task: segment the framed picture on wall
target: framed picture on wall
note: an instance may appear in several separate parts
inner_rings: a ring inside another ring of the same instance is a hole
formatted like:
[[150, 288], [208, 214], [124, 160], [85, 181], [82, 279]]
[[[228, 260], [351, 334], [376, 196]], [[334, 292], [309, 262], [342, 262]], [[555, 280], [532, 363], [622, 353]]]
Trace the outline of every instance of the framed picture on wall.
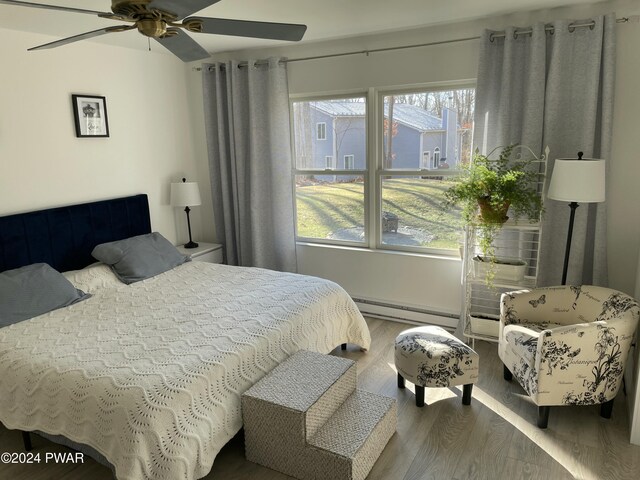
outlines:
[[109, 131], [106, 104], [106, 99], [104, 96], [84, 95], [72, 94], [72, 102], [74, 115], [76, 135], [78, 137], [109, 137]]

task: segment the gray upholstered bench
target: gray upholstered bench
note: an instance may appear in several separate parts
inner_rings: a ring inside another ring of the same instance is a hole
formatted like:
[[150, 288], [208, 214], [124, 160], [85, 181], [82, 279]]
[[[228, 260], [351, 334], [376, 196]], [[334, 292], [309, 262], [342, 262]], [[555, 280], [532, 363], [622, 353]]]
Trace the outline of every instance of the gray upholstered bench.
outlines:
[[466, 405], [470, 404], [473, 384], [477, 381], [478, 376], [479, 356], [474, 350], [445, 330], [436, 326], [424, 326], [403, 331], [395, 340], [395, 364], [398, 374], [398, 388], [405, 388], [405, 379], [415, 384], [416, 402], [417, 407], [424, 407], [424, 387], [449, 387], [459, 385], [464, 385], [462, 403]]

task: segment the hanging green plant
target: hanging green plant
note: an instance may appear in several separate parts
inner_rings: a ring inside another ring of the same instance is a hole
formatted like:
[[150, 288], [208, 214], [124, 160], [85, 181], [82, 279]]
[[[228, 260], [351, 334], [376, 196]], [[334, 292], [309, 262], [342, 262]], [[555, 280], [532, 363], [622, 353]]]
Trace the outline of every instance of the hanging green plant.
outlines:
[[[485, 156], [476, 151], [472, 161], [462, 165], [461, 174], [445, 193], [445, 207], [458, 206], [462, 208], [462, 215], [465, 223], [477, 229], [480, 249], [486, 260], [495, 262], [494, 241], [504, 223], [509, 219], [508, 212], [516, 219], [523, 217], [532, 222], [538, 221], [543, 211], [543, 207], [539, 187], [540, 173], [538, 169], [538, 158], [526, 147], [515, 144], [503, 148], [499, 147]], [[531, 152], [531, 158], [523, 159], [521, 151], [523, 148]], [[502, 148], [496, 159], [489, 158], [500, 148]], [[487, 283], [491, 283], [491, 268], [487, 276]]]

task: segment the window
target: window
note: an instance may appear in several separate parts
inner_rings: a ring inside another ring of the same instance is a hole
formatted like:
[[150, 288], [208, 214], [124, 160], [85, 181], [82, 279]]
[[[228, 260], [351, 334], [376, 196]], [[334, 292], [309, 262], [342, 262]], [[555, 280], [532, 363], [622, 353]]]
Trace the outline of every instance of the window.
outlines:
[[[472, 124], [475, 96], [475, 88], [460, 88], [386, 91], [373, 93], [374, 106], [368, 105], [366, 96], [292, 100], [293, 145], [295, 150], [296, 233], [299, 240], [311, 240], [315, 242], [452, 255], [457, 253], [460, 241], [462, 224], [459, 210], [442, 208], [445, 192], [463, 163], [470, 161], [472, 148]], [[324, 132], [328, 141], [319, 142], [320, 135], [310, 135], [308, 125], [328, 125], [329, 131]], [[367, 138], [367, 124], [377, 128], [376, 142]], [[330, 156], [333, 168], [326, 173]]]
[[326, 140], [326, 123], [322, 122], [321, 123], [317, 123], [316, 126], [317, 140]]
[[440, 148], [436, 147], [434, 150], [433, 163], [433, 168], [438, 168], [440, 161]]
[[420, 167], [422, 169], [429, 169], [432, 167], [431, 164], [431, 152], [429, 151], [425, 151], [423, 152], [422, 161]]
[[[367, 158], [366, 116], [367, 110], [365, 95], [355, 97], [292, 101], [293, 145], [297, 161], [295, 167], [296, 231], [298, 239], [310, 240], [327, 243], [363, 246], [368, 242], [368, 234], [365, 228], [366, 209], [365, 196], [367, 177], [366, 165], [356, 170], [355, 158]], [[329, 141], [320, 141], [320, 135], [312, 136], [307, 125], [316, 125], [319, 134], [321, 125], [329, 125]], [[344, 159], [344, 166], [335, 165], [338, 158]], [[320, 124], [317, 119], [332, 119]]]
[[355, 160], [354, 155], [345, 155], [344, 158], [344, 168], [347, 170], [353, 170], [355, 167]]
[[440, 159], [440, 150], [437, 146], [434, 150], [433, 163], [432, 169], [436, 169], [439, 167]]
[[334, 167], [334, 157], [332, 156], [325, 156], [325, 168], [328, 169], [333, 169]]

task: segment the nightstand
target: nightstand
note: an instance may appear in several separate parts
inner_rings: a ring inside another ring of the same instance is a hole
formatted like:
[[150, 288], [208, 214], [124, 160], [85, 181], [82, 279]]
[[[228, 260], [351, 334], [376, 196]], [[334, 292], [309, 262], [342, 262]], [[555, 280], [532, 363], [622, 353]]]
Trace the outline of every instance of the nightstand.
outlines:
[[195, 248], [187, 249], [182, 245], [176, 247], [180, 253], [190, 256], [192, 261], [196, 261], [214, 263], [223, 263], [223, 254], [222, 245], [202, 242], [198, 242], [199, 246]]

